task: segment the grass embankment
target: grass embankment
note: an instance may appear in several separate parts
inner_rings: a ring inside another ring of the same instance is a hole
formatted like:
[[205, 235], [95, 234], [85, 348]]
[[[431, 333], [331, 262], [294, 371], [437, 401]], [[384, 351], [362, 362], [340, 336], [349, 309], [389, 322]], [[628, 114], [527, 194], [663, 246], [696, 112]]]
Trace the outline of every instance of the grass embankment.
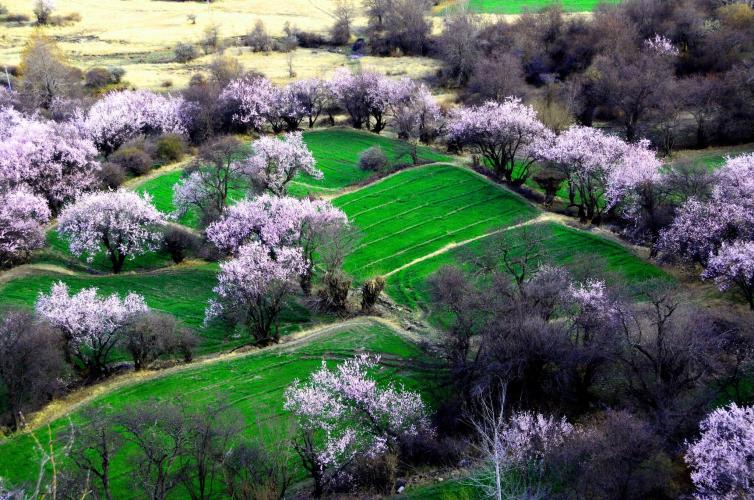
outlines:
[[344, 268], [359, 280], [386, 273], [455, 242], [467, 240], [508, 225], [535, 217], [539, 211], [520, 197], [472, 172], [452, 165], [433, 165], [406, 170], [359, 190], [336, 198], [333, 203], [344, 210], [363, 234], [359, 246], [346, 260]]
[[[285, 345], [237, 357], [208, 362], [162, 374], [151, 380], [120, 388], [78, 407], [70, 417], [72, 422], [81, 422], [81, 413], [86, 406], [106, 407], [116, 411], [152, 399], [167, 401], [180, 401], [192, 408], [201, 409], [221, 396], [243, 415], [246, 423], [245, 436], [252, 436], [259, 432], [259, 425], [273, 427], [281, 432], [263, 436], [267, 439], [285, 439], [283, 430], [288, 428], [289, 416], [282, 410], [284, 389], [296, 379], [303, 379], [319, 367], [321, 360], [341, 361], [358, 353], [369, 352], [381, 354], [383, 367], [376, 375], [381, 382], [400, 381], [408, 388], [421, 391], [428, 401], [433, 401], [442, 385], [442, 377], [436, 366], [429, 364], [419, 349], [382, 324], [366, 319], [357, 319]], [[35, 480], [37, 468], [35, 452], [31, 436], [23, 433], [0, 442], [0, 476], [13, 484]], [[112, 463], [114, 498], [131, 498], [135, 496], [132, 477], [129, 473], [128, 456], [134, 451], [126, 447]], [[50, 425], [53, 433], [58, 434], [69, 426], [67, 417], [55, 419]], [[304, 475], [297, 460], [292, 459], [296, 479], [302, 479]], [[46, 439], [47, 429], [43, 427], [34, 431], [41, 440]], [[176, 491], [173, 498], [181, 498], [182, 491]]]
[[[598, 235], [552, 222], [538, 223], [544, 237], [543, 244], [550, 262], [572, 268], [584, 266], [594, 267], [597, 272], [613, 275], [629, 284], [636, 284], [649, 279], [667, 276], [662, 270], [632, 253], [629, 249], [619, 243]], [[463, 265], [463, 252], [480, 253], [490, 246], [490, 238], [484, 238], [420, 262], [399, 271], [388, 278], [387, 293], [400, 304], [412, 308], [426, 308], [429, 300], [427, 280], [432, 274], [445, 265]], [[511, 241], [516, 242], [516, 235], [525, 229], [511, 229], [511, 234], [505, 236]]]
[[516, 0], [469, 0], [469, 7], [476, 12], [496, 14], [520, 14], [525, 11], [536, 11], [554, 5], [560, 5], [567, 12], [591, 12], [601, 3], [619, 3], [620, 0]]

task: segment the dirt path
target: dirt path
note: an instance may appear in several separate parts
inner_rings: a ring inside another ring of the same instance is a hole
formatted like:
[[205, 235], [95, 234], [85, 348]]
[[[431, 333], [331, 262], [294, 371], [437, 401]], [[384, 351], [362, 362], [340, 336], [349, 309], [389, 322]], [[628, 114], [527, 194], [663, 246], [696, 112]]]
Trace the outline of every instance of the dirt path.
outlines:
[[374, 316], [363, 316], [339, 322], [315, 326], [309, 329], [293, 333], [282, 338], [281, 343], [262, 349], [251, 348], [245, 351], [238, 351], [202, 357], [189, 364], [183, 364], [161, 370], [147, 370], [139, 372], [132, 372], [112, 377], [98, 384], [77, 390], [58, 400], [54, 401], [41, 410], [31, 415], [23, 432], [32, 432], [56, 420], [69, 415], [95, 399], [122, 388], [190, 371], [221, 362], [231, 361], [265, 353], [289, 350], [322, 337], [353, 327], [366, 326], [376, 323], [386, 326], [402, 337], [412, 342], [419, 342], [419, 334], [409, 332], [400, 326], [397, 321]]

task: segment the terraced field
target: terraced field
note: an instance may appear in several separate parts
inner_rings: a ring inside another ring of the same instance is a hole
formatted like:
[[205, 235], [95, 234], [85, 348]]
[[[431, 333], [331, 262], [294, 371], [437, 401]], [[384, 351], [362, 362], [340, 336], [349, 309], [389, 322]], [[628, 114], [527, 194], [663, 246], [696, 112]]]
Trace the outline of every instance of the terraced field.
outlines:
[[520, 14], [526, 10], [535, 11], [556, 4], [560, 4], [566, 12], [591, 12], [601, 3], [619, 3], [621, 0], [516, 0], [469, 0], [469, 7], [473, 10], [483, 13], [508, 14]]
[[[305, 378], [320, 365], [322, 359], [338, 362], [357, 353], [372, 352], [381, 354], [384, 366], [377, 375], [378, 381], [399, 380], [408, 388], [421, 391], [430, 402], [437, 396], [442, 384], [442, 371], [428, 362], [417, 347], [386, 326], [369, 319], [363, 318], [313, 332], [298, 341], [246, 355], [155, 373], [152, 380], [126, 385], [103, 396], [86, 402], [69, 415], [73, 422], [79, 422], [82, 409], [87, 406], [110, 407], [116, 411], [137, 403], [150, 400], [181, 401], [192, 408], [203, 408], [221, 395], [244, 416], [246, 435], [257, 435], [260, 423], [263, 428], [272, 423], [276, 429], [286, 429], [288, 417], [282, 408], [283, 390], [297, 378]], [[0, 476], [16, 484], [34, 480], [36, 472], [36, 459], [31, 437], [27, 434], [21, 434], [0, 443]], [[132, 477], [127, 472], [129, 449], [125, 448], [112, 463], [114, 498], [133, 498]], [[67, 416], [61, 416], [49, 423], [53, 433], [58, 434], [67, 427]], [[291, 461], [296, 479], [302, 479], [304, 475], [297, 459]], [[263, 434], [266, 439], [286, 439], [284, 432], [270, 435]], [[35, 431], [41, 439], [46, 439], [47, 429], [43, 426]]]
[[[405, 143], [386, 137], [350, 129], [335, 128], [313, 131], [304, 133], [304, 139], [317, 161], [317, 166], [324, 174], [324, 178], [317, 180], [303, 173], [292, 182], [289, 191], [293, 196], [322, 195], [331, 195], [344, 188], [365, 181], [375, 174], [361, 169], [358, 165], [359, 154], [370, 147], [380, 146], [385, 153], [391, 165], [410, 162], [410, 159], [402, 154], [405, 149]], [[136, 191], [150, 194], [156, 207], [164, 213], [174, 212], [175, 208], [172, 202], [173, 187], [181, 178], [182, 170], [174, 170], [148, 180], [138, 186]], [[424, 162], [437, 162], [451, 160], [447, 156], [425, 147], [419, 147], [419, 159]], [[196, 227], [198, 220], [196, 214], [189, 212], [179, 222], [190, 227]], [[231, 193], [231, 198], [238, 200], [245, 196], [245, 191], [239, 190]]]
[[441, 164], [406, 170], [351, 193], [336, 198], [332, 203], [344, 210], [363, 234], [360, 244], [345, 262], [346, 271], [361, 279], [386, 273], [453, 243], [467, 240], [508, 225], [536, 217], [538, 210], [520, 197], [471, 171], [447, 164]]
[[[600, 236], [552, 222], [544, 222], [537, 224], [542, 230], [547, 257], [550, 262], [573, 268], [586, 265], [592, 266], [598, 272], [610, 273], [629, 284], [635, 284], [653, 278], [666, 277], [665, 273], [659, 268], [646, 262], [618, 243]], [[489, 244], [489, 238], [475, 241], [464, 247], [455, 248], [450, 251], [422, 261], [388, 276], [387, 293], [400, 304], [412, 308], [426, 308], [428, 303], [427, 279], [443, 265], [458, 265], [462, 263], [463, 252], [481, 253]], [[516, 235], [524, 229], [511, 229], [510, 240], [515, 241]]]

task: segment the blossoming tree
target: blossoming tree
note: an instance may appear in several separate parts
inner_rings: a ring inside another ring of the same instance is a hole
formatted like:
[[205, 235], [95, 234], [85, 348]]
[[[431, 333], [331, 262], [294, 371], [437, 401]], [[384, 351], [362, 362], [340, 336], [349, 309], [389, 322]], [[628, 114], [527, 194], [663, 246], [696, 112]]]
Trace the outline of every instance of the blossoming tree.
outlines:
[[754, 407], [739, 407], [734, 403], [727, 407], [719, 408], [708, 415], [700, 424], [701, 435], [699, 439], [689, 445], [685, 459], [691, 470], [691, 479], [696, 487], [700, 498], [751, 498], [754, 493], [754, 436]]
[[[628, 150], [628, 145], [621, 139], [591, 127], [572, 126], [557, 137], [549, 147], [545, 147], [540, 151], [542, 158], [553, 163], [565, 174], [569, 189], [570, 205], [578, 207], [580, 219], [584, 222], [589, 221], [598, 223], [608, 205], [605, 197], [610, 177]], [[616, 201], [625, 189], [616, 184], [612, 194]]]
[[44, 197], [54, 212], [81, 193], [93, 189], [97, 184], [97, 176], [100, 166], [96, 159], [97, 151], [92, 141], [82, 135], [79, 129], [71, 123], [58, 123], [37, 118], [29, 118], [10, 110], [2, 110], [0, 114], [0, 189], [9, 189], [24, 184], [34, 193]]
[[165, 223], [162, 214], [154, 208], [148, 195], [141, 196], [133, 192], [121, 190], [113, 192], [100, 192], [86, 195], [64, 209], [59, 218], [58, 232], [69, 239], [70, 249], [75, 255], [86, 255], [90, 262], [96, 254], [103, 249], [109, 254], [114, 274], [120, 272], [126, 259], [157, 249], [163, 238], [162, 228]]
[[146, 313], [149, 309], [142, 296], [130, 293], [123, 299], [114, 294], [108, 297], [100, 297], [96, 288], [86, 288], [72, 295], [67, 285], [58, 281], [52, 288], [49, 294], [40, 293], [36, 305], [36, 310], [39, 315], [55, 327], [61, 329], [66, 341], [66, 354], [70, 360], [77, 360], [85, 370], [90, 378], [94, 379], [106, 373], [109, 355], [119, 338], [120, 329], [130, 320], [139, 315]]
[[447, 127], [447, 137], [450, 142], [461, 147], [469, 147], [484, 157], [489, 163], [496, 175], [510, 183], [520, 184], [526, 181], [531, 166], [538, 158], [538, 153], [542, 147], [542, 142], [548, 141], [552, 134], [538, 118], [535, 109], [524, 104], [518, 98], [507, 98], [502, 103], [490, 101], [480, 106], [459, 109], [452, 115]]
[[289, 247], [271, 248], [257, 242], [252, 242], [240, 247], [235, 258], [221, 264], [218, 279], [218, 284], [213, 290], [218, 297], [211, 300], [205, 316], [205, 322], [222, 317], [230, 317], [245, 324], [256, 345], [267, 345], [279, 341], [278, 319], [287, 298], [295, 289], [295, 280], [304, 271], [305, 263], [299, 249]]
[[733, 287], [737, 288], [754, 311], [754, 241], [736, 241], [732, 243], [723, 243], [718, 252], [709, 259], [708, 264], [702, 275], [702, 279], [713, 279], [720, 290], [725, 291]]
[[274, 100], [279, 90], [267, 79], [258, 75], [248, 75], [232, 81], [222, 91], [219, 98], [222, 105], [232, 113], [232, 119], [234, 123], [246, 126], [254, 130], [260, 131], [273, 109]]
[[90, 109], [83, 120], [83, 127], [100, 150], [107, 155], [115, 150], [121, 145], [139, 135], [154, 133], [166, 133], [187, 134], [188, 108], [189, 104], [181, 97], [166, 96], [145, 90], [110, 92], [96, 102]]
[[316, 168], [316, 161], [304, 141], [301, 132], [287, 134], [281, 139], [264, 136], [252, 143], [253, 154], [244, 161], [244, 168], [252, 183], [258, 192], [265, 192], [278, 196], [284, 196], [287, 192], [288, 185], [300, 171], [320, 180], [323, 176], [321, 171]]
[[284, 408], [294, 414], [299, 426], [299, 438], [295, 445], [305, 467], [314, 480], [314, 493], [317, 497], [323, 494], [332, 481], [342, 478], [357, 456], [378, 456], [389, 450], [395, 452], [402, 439], [426, 431], [431, 431], [427, 409], [419, 394], [391, 385], [381, 387], [369, 376], [368, 371], [378, 368], [380, 360], [379, 356], [361, 355], [340, 364], [334, 371], [328, 368], [326, 362], [304, 382], [297, 380], [286, 390]]
[[223, 218], [208, 227], [206, 233], [209, 240], [224, 253], [235, 254], [242, 245], [252, 241], [257, 241], [271, 248], [283, 246], [299, 248], [304, 258], [304, 265], [300, 280], [302, 288], [306, 294], [310, 294], [314, 274], [316, 254], [326, 236], [336, 234], [333, 226], [346, 226], [349, 222], [344, 212], [326, 201], [278, 197], [265, 194], [253, 199], [241, 201], [228, 209]]
[[49, 221], [51, 214], [45, 199], [32, 193], [24, 185], [9, 192], [0, 193], [0, 267], [5, 267], [25, 260], [33, 250], [44, 247], [44, 225]]

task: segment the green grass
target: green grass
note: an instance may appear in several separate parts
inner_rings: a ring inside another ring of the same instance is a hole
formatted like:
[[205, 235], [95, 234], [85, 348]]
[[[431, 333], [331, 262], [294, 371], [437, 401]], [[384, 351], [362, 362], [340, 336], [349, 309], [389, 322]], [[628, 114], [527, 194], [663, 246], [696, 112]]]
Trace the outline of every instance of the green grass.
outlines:
[[619, 3], [620, 0], [564, 0], [560, 1], [554, 0], [469, 0], [469, 7], [476, 12], [502, 14], [520, 14], [526, 10], [535, 11], [557, 4], [561, 5], [566, 12], [591, 12], [601, 3]]
[[[0, 286], [0, 298], [3, 305], [33, 306], [40, 292], [48, 293], [53, 283], [60, 280], [68, 284], [73, 292], [88, 287], [97, 287], [102, 295], [116, 293], [123, 296], [129, 292], [141, 294], [151, 308], [171, 314], [188, 326], [196, 329], [203, 339], [199, 352], [211, 352], [234, 347], [244, 342], [247, 338], [227, 338], [229, 333], [226, 329], [217, 325], [203, 327], [204, 313], [208, 301], [213, 295], [212, 289], [216, 283], [216, 275], [218, 268], [216, 264], [186, 264], [152, 272], [126, 273], [115, 275], [92, 275], [84, 274], [68, 275], [49, 272], [41, 272], [28, 276], [20, 277]], [[281, 321], [283, 333], [299, 329], [303, 325], [308, 324], [313, 318], [305, 307], [292, 302], [284, 312]]]
[[415, 486], [407, 488], [403, 497], [414, 500], [471, 500], [483, 497], [483, 492], [478, 491], [476, 487], [461, 480], [451, 479], [446, 481], [425, 485]]
[[[405, 341], [391, 330], [377, 323], [366, 323], [341, 327], [294, 347], [263, 351], [245, 357], [216, 362], [208, 365], [201, 365], [138, 384], [118, 389], [90, 402], [89, 406], [105, 407], [110, 406], [116, 411], [153, 398], [165, 401], [183, 400], [189, 406], [200, 410], [221, 395], [244, 416], [246, 427], [243, 433], [249, 437], [256, 433], [260, 422], [281, 430], [287, 428], [288, 417], [283, 410], [283, 390], [296, 379], [303, 379], [319, 367], [322, 359], [339, 361], [361, 352], [374, 352], [382, 354], [383, 367], [376, 375], [379, 381], [400, 380], [407, 388], [420, 391], [430, 404], [439, 393], [443, 377], [436, 366], [425, 362], [422, 352], [414, 345]], [[0, 443], [0, 476], [14, 485], [35, 479], [35, 454], [31, 438], [22, 434]], [[133, 479], [128, 472], [128, 459], [129, 449], [125, 449], [112, 463], [114, 498], [134, 498]], [[52, 432], [58, 433], [67, 427], [67, 419], [60, 419], [51, 424]], [[304, 474], [297, 460], [293, 460], [295, 479], [303, 479]], [[73, 422], [80, 421], [80, 409], [70, 417]], [[44, 440], [46, 429], [39, 429], [36, 434]], [[177, 491], [173, 497], [181, 499], [184, 492]], [[280, 439], [281, 436], [264, 436], [269, 439]]]
[[[374, 173], [360, 169], [358, 165], [359, 154], [372, 147], [379, 146], [386, 155], [390, 164], [401, 163], [408, 163], [412, 160], [408, 157], [398, 158], [403, 142], [398, 140], [358, 130], [334, 128], [304, 133], [304, 140], [317, 161], [317, 168], [323, 172], [324, 178], [320, 180], [315, 179], [307, 175], [302, 175], [296, 180], [304, 185], [316, 188], [341, 189], [367, 179]], [[419, 158], [424, 162], [438, 162], [449, 161], [449, 158], [426, 147], [419, 147]]]
[[333, 203], [344, 210], [363, 235], [358, 247], [347, 259], [344, 266], [346, 271], [361, 279], [388, 272], [452, 243], [472, 238], [515, 222], [536, 217], [538, 210], [518, 196], [470, 171], [449, 165], [437, 165], [406, 170], [360, 190], [336, 198]]
[[[600, 270], [625, 280], [626, 284], [635, 284], [654, 278], [666, 276], [661, 269], [643, 260], [615, 241], [580, 230], [553, 223], [541, 223], [545, 239], [544, 244], [549, 259], [554, 263], [567, 266], [580, 266], [591, 263], [605, 268]], [[464, 247], [460, 247], [408, 267], [389, 277], [386, 289], [391, 298], [408, 307], [417, 308], [426, 308], [429, 301], [427, 279], [443, 265], [459, 265], [464, 252], [481, 252], [490, 244], [487, 238], [476, 241]], [[515, 233], [524, 229], [513, 229], [512, 241], [515, 241]]]

